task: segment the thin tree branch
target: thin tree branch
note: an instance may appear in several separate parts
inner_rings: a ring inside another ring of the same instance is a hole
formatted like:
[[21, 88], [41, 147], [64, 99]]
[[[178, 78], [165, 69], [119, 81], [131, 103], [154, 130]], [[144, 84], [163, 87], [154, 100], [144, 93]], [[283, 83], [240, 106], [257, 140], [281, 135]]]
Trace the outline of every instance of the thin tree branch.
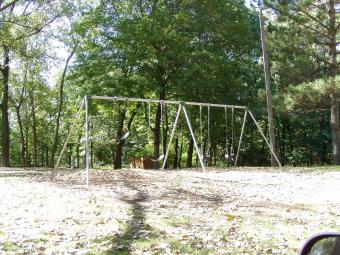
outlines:
[[0, 8], [0, 12], [4, 11], [6, 9], [11, 7], [20, 0], [13, 0], [13, 1], [7, 4]]
[[318, 30], [305, 24], [302, 22], [297, 21], [296, 17], [287, 12], [285, 12], [281, 10], [276, 6], [267, 2], [266, 1], [266, 5], [273, 9], [282, 15], [284, 15], [291, 19], [295, 22], [307, 29], [312, 31], [316, 33], [317, 34], [322, 35], [327, 37], [330, 36], [326, 33], [322, 31], [318, 31]]
[[30, 37], [35, 35], [39, 33], [48, 25], [55, 21], [58, 17], [57, 16], [55, 17], [46, 23], [41, 25], [40, 27], [34, 28], [35, 29], [25, 34], [23, 34], [19, 36], [16, 39], [15, 37], [15, 41], [21, 40], [21, 39]]
[[24, 10], [22, 14], [25, 15], [26, 15], [26, 12], [28, 8], [32, 1], [30, 1], [32, 0], [28, 1], [27, 5], [26, 5]]
[[322, 24], [320, 20], [313, 16], [309, 13], [300, 8], [296, 3], [292, 2], [292, 4], [296, 7], [296, 11], [300, 12], [304, 14], [312, 20], [320, 25], [327, 30], [329, 30], [329, 27], [325, 26], [323, 23]]
[[28, 25], [17, 23], [19, 22], [11, 21], [6, 21], [6, 20], [2, 22], [7, 23], [8, 23], [23, 27], [29, 29], [34, 30], [35, 28], [31, 26], [26, 26]]

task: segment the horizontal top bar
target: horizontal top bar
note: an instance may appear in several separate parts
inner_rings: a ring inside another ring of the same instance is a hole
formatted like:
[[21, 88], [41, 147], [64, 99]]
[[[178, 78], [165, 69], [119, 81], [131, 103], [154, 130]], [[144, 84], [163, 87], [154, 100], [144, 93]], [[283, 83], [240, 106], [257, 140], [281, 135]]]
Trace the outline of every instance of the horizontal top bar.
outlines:
[[135, 102], [155, 103], [170, 104], [178, 105], [181, 104], [197, 106], [206, 106], [213, 107], [226, 108], [242, 109], [246, 110], [248, 108], [244, 106], [229, 105], [219, 104], [203, 103], [195, 102], [191, 102], [177, 101], [165, 100], [149, 99], [135, 98], [119, 97], [117, 96], [113, 97], [105, 96], [90, 96], [89, 98], [93, 99], [106, 100], [118, 101]]

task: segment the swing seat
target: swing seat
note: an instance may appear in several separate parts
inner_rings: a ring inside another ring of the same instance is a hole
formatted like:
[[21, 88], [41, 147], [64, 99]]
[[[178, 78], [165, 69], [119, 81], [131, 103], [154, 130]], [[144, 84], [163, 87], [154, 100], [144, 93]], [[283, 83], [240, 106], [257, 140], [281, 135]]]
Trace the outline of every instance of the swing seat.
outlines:
[[204, 158], [204, 162], [205, 161], [207, 162], [211, 160], [211, 156], [210, 153], [208, 153], [204, 156], [203, 160]]
[[234, 162], [235, 161], [235, 157], [234, 153], [228, 154], [230, 153], [226, 153], [225, 155], [225, 159], [230, 162]]
[[165, 157], [165, 155], [163, 154], [161, 155], [156, 159], [151, 160], [155, 162], [163, 161]]
[[131, 132], [126, 132], [120, 139], [120, 141], [124, 141], [125, 140], [129, 137], [130, 133]]
[[[82, 137], [79, 141], [79, 144], [86, 142], [86, 137]], [[92, 136], [89, 136], [88, 139], [88, 141], [91, 141], [92, 140]]]

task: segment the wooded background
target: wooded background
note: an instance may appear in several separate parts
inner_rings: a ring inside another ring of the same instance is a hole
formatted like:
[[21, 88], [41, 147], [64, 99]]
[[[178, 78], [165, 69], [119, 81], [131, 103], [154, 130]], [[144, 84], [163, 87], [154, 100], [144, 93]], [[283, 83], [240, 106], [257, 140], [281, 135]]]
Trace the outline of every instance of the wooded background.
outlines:
[[[135, 97], [244, 105], [252, 109], [264, 130], [268, 134], [265, 92], [258, 12], [258, 7], [246, 6], [243, 0], [103, 0], [99, 1], [63, 0], [54, 1], [6, 0], [0, 2], [0, 71], [2, 120], [0, 124], [1, 133], [2, 161], [3, 166], [53, 166], [62, 146], [83, 95], [98, 95]], [[276, 148], [283, 165], [311, 165], [340, 164], [340, 131], [339, 112], [340, 78], [339, 74], [340, 6], [335, 0], [318, 0], [282, 1], [268, 0], [264, 4], [275, 122]], [[130, 156], [158, 158], [167, 143], [176, 109], [171, 107], [164, 109], [165, 121], [161, 124], [161, 106], [151, 108], [151, 142], [148, 141], [147, 105], [90, 101], [92, 137], [92, 159], [96, 165], [114, 165], [115, 169], [124, 166]], [[248, 121], [239, 163], [243, 165], [269, 165], [270, 153], [255, 126]], [[227, 148], [231, 149], [231, 129], [225, 134], [223, 110], [211, 110], [211, 148], [213, 155], [210, 165], [227, 166], [223, 159], [227, 140]], [[193, 142], [186, 127], [182, 125], [172, 148], [169, 167], [191, 167], [198, 164], [193, 149]], [[81, 132], [76, 132], [63, 163], [68, 161], [72, 149], [76, 167], [83, 167], [84, 149]], [[199, 135], [199, 109], [192, 106], [189, 110], [195, 132]], [[235, 112], [235, 135], [239, 135], [242, 114]], [[207, 118], [204, 109], [204, 142], [207, 148]], [[119, 142], [119, 138], [127, 131], [132, 132], [127, 142]], [[162, 127], [165, 135], [162, 142], [160, 136]], [[59, 71], [57, 75], [50, 77], [57, 67]]]

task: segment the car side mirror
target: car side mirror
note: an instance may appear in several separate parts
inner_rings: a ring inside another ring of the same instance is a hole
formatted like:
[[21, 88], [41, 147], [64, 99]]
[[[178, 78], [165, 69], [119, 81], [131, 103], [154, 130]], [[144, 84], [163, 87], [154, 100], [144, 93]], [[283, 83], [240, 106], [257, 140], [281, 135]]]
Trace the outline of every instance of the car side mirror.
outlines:
[[303, 255], [340, 255], [340, 233], [325, 233], [323, 234], [319, 234], [315, 236], [308, 240], [302, 249], [300, 254]]

